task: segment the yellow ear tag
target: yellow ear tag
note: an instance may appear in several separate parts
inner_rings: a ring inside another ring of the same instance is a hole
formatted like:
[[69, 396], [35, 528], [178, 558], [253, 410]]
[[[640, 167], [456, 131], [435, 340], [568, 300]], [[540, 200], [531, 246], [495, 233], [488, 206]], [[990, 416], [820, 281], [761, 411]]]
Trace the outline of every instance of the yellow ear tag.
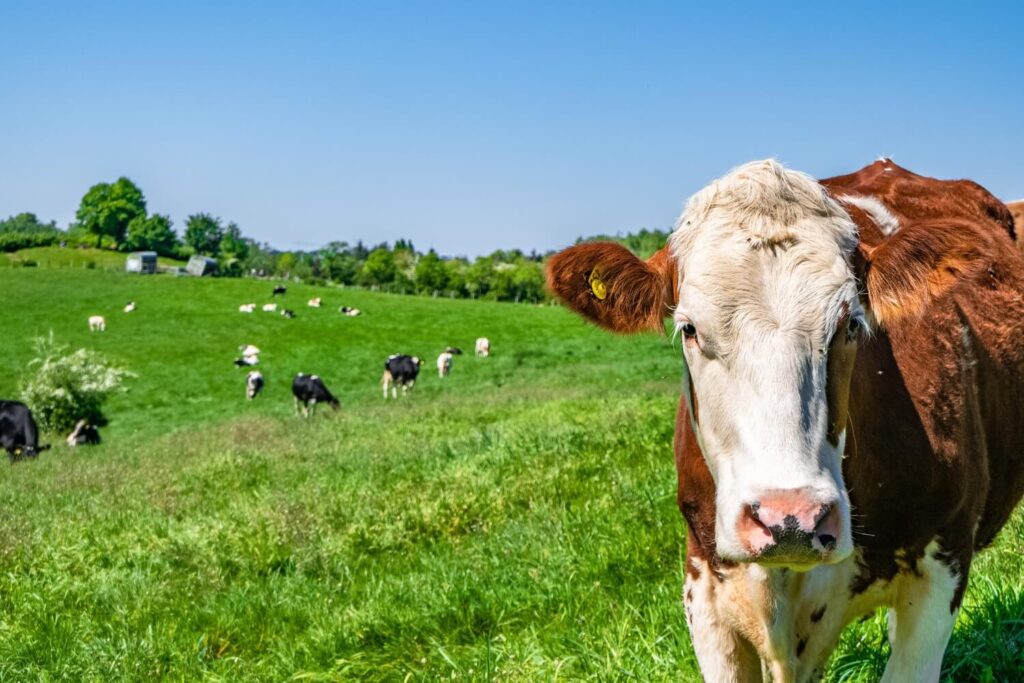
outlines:
[[599, 300], [604, 300], [607, 295], [607, 289], [605, 284], [600, 277], [600, 273], [598, 269], [594, 269], [589, 276], [589, 283], [594, 294]]

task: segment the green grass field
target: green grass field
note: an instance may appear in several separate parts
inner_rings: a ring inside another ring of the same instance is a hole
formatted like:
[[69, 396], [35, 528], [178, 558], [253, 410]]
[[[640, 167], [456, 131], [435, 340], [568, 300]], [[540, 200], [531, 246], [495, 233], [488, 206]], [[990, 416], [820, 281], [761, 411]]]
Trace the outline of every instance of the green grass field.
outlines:
[[[671, 441], [679, 372], [677, 350], [659, 336], [614, 338], [585, 325], [560, 308], [380, 295], [360, 290], [291, 285], [284, 301], [299, 317], [238, 313], [238, 304], [270, 301], [271, 282], [135, 276], [87, 269], [0, 268], [8, 324], [0, 339], [0, 397], [17, 396], [17, 379], [31, 356], [31, 338], [53, 331], [59, 341], [97, 349], [138, 376], [108, 402], [103, 446], [74, 451], [58, 445], [38, 459], [0, 470], [0, 680], [513, 680], [699, 680], [680, 605], [684, 527], [675, 505]], [[1024, 665], [1024, 517], [1019, 511], [996, 545], [980, 557], [945, 665], [949, 681], [1020, 681]], [[828, 679], [877, 680], [886, 655], [884, 619], [878, 615], [847, 630]], [[297, 371], [320, 374], [344, 404], [305, 421], [293, 415], [289, 379]], [[413, 393], [404, 400], [383, 402], [378, 382], [386, 356], [398, 352], [420, 355], [428, 361]], [[244, 400], [244, 372], [230, 363], [245, 342], [260, 346], [267, 389], [254, 403]], [[433, 360], [449, 344], [470, 352], [476, 336], [491, 338], [493, 358], [456, 357], [451, 378], [437, 379]], [[90, 334], [85, 320], [95, 313], [107, 317], [107, 332]], [[336, 313], [343, 303], [366, 311], [354, 320]], [[304, 304], [317, 294], [325, 300], [319, 311]], [[131, 298], [139, 310], [126, 316], [120, 309]]]

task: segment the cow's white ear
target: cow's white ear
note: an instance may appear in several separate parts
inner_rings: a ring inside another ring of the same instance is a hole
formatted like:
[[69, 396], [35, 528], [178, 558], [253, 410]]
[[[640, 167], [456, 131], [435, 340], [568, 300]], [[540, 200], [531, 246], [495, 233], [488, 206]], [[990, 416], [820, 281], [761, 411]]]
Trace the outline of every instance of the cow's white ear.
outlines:
[[547, 279], [550, 290], [566, 305], [587, 319], [607, 329], [621, 333], [631, 333], [643, 331], [664, 331], [664, 318], [670, 315], [676, 299], [677, 277], [676, 266], [666, 246], [647, 261], [640, 260], [621, 244], [606, 242], [597, 242], [577, 245], [562, 251], [551, 258], [547, 266]]

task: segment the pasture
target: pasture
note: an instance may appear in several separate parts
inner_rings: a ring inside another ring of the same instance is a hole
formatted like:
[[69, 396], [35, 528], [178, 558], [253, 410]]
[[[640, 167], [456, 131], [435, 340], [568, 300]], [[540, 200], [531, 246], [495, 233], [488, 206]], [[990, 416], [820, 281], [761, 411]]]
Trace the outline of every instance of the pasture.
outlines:
[[[57, 444], [36, 461], [0, 469], [0, 679], [137, 680], [699, 680], [680, 601], [684, 529], [676, 507], [671, 442], [679, 372], [677, 352], [666, 337], [613, 338], [556, 307], [406, 297], [292, 284], [280, 303], [298, 313], [293, 321], [268, 313], [239, 314], [238, 304], [270, 302], [271, 281], [146, 277], [80, 269], [0, 269], [8, 322], [0, 339], [0, 397], [14, 397], [34, 337], [53, 331], [60, 342], [97, 349], [138, 376], [107, 403], [103, 446], [73, 451]], [[1015, 680], [1024, 669], [1024, 520], [1019, 510], [993, 547], [981, 555], [945, 663], [948, 680]], [[847, 630], [827, 680], [875, 681], [886, 656], [884, 617], [877, 615]], [[289, 387], [297, 371], [320, 374], [344, 406], [306, 421], [294, 416]], [[387, 355], [402, 352], [426, 359], [414, 392], [404, 400], [383, 402], [378, 381]], [[245, 342], [259, 346], [267, 388], [255, 402], [244, 400], [244, 370], [230, 364]], [[450, 377], [438, 380], [433, 361], [448, 344], [461, 347]], [[473, 358], [472, 341], [483, 334], [492, 340], [492, 358]], [[107, 317], [106, 333], [90, 333], [85, 320], [95, 313]], [[364, 310], [358, 319], [336, 313], [342, 304]], [[323, 309], [307, 308], [311, 296], [323, 296]], [[120, 313], [128, 299], [139, 304], [134, 314]]]
[[[0, 254], [0, 268], [36, 267], [51, 268], [68, 268], [95, 269], [120, 272], [124, 272], [126, 254], [105, 249], [85, 248], [63, 248], [50, 246], [24, 249], [14, 252]], [[169, 267], [184, 266], [186, 262], [165, 257], [159, 257], [158, 261], [159, 265]]]

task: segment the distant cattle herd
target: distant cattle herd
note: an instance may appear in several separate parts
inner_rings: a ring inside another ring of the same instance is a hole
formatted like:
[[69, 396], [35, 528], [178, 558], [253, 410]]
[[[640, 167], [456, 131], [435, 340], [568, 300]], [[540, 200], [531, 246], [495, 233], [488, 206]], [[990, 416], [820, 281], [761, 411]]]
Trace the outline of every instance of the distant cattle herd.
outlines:
[[[0, 446], [6, 450], [11, 462], [27, 457], [34, 457], [51, 446], [39, 444], [39, 430], [30, 410], [24, 403], [0, 400]], [[298, 372], [292, 380], [292, 394], [296, 413], [306, 417], [313, 416], [318, 404], [326, 403], [336, 410], [341, 408], [341, 403], [330, 391], [320, 376]], [[397, 398], [399, 387], [404, 396], [413, 389], [424, 361], [417, 357], [404, 354], [392, 354], [384, 361], [384, 371], [381, 381], [384, 399], [388, 398], [389, 388], [392, 398]], [[261, 348], [247, 343], [238, 346], [239, 354], [232, 363], [237, 367], [250, 369], [245, 377], [245, 397], [251, 401], [260, 396], [266, 384], [264, 373], [250, 368], [260, 363]], [[80, 419], [65, 440], [68, 446], [95, 445], [101, 443], [98, 428], [85, 419]], [[463, 354], [458, 347], [447, 346], [437, 357], [438, 378], [448, 377], [452, 370], [454, 356]], [[87, 319], [90, 332], [105, 332], [107, 328], [105, 316], [93, 315]], [[475, 340], [475, 352], [478, 357], [490, 356], [490, 341], [483, 336]], [[363, 313], [360, 309], [344, 305], [338, 308], [338, 312], [347, 317], [358, 317]], [[253, 302], [240, 305], [238, 311], [244, 313], [254, 313], [258, 305]], [[281, 284], [272, 289], [272, 297], [287, 296], [287, 288]], [[278, 312], [279, 306], [274, 302], [267, 302], [260, 308], [265, 312]], [[307, 305], [311, 308], [322, 308], [322, 297], [308, 299]], [[127, 314], [138, 310], [135, 301], [130, 301], [121, 309]], [[280, 308], [280, 314], [288, 319], [296, 318], [296, 314], [292, 309]]]

